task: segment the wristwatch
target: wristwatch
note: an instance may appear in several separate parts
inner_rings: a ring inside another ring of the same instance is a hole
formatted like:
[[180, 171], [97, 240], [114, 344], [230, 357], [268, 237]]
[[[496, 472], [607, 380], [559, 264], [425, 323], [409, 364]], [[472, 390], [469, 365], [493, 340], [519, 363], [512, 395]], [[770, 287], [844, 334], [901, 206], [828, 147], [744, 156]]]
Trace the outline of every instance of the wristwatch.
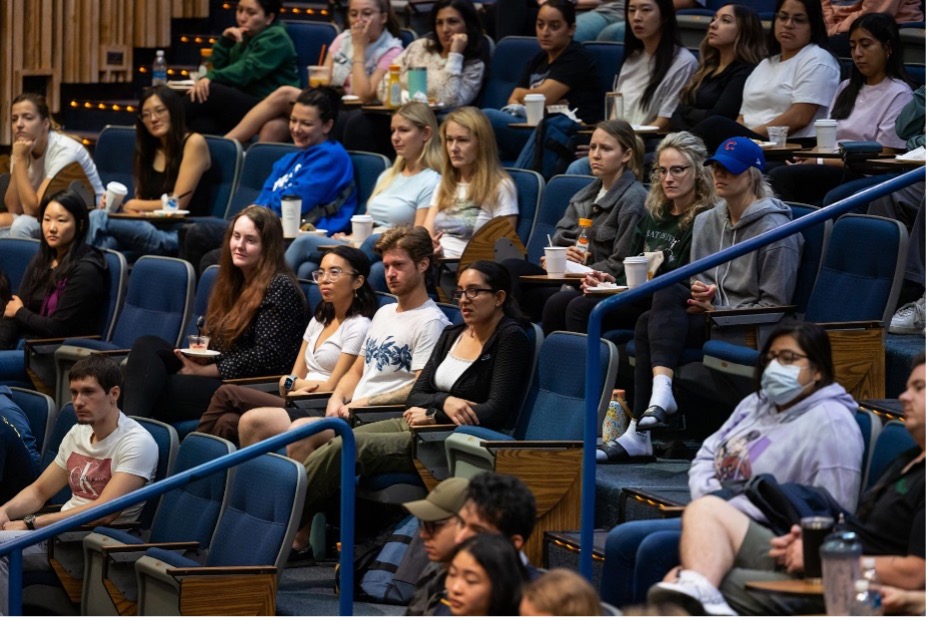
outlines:
[[36, 529], [35, 525], [36, 515], [34, 514], [29, 514], [24, 517], [23, 520], [28, 530], [34, 530]]
[[285, 378], [284, 383], [284, 388], [287, 392], [291, 391], [297, 379], [297, 375], [290, 375]]

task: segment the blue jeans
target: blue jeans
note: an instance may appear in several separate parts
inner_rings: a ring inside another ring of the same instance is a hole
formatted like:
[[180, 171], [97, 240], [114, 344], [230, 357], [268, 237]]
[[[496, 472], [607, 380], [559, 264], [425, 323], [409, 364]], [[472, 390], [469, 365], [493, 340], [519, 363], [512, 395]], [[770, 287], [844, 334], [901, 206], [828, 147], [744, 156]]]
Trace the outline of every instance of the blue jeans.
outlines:
[[595, 11], [589, 11], [577, 15], [574, 40], [579, 42], [592, 41], [611, 41], [624, 42], [625, 22], [621, 18]]
[[583, 157], [572, 162], [568, 167], [565, 174], [582, 175], [590, 176], [592, 173], [588, 157]]
[[[285, 260], [290, 268], [295, 272], [298, 278], [311, 280], [313, 271], [319, 268], [322, 253], [318, 248], [323, 245], [345, 245], [347, 241], [321, 236], [304, 234], [297, 237], [290, 245], [285, 253]], [[367, 256], [372, 264], [379, 262], [381, 257], [374, 252], [374, 245], [380, 237], [380, 233], [370, 235], [362, 244], [360, 248]]]
[[482, 111], [488, 118], [496, 136], [501, 159], [504, 165], [509, 165], [516, 160], [532, 133], [532, 128], [520, 128], [510, 127], [512, 123], [525, 122], [524, 118], [516, 117], [496, 109], [483, 109]]
[[631, 521], [618, 525], [609, 532], [606, 539], [601, 594], [602, 600], [619, 607], [646, 602], [648, 588], [661, 581], [668, 571], [679, 564], [679, 544], [681, 533], [681, 519], [657, 519]]
[[105, 209], [94, 209], [89, 214], [90, 224], [88, 230], [88, 243], [99, 248], [118, 250], [130, 250], [142, 254], [169, 255], [176, 254], [178, 249], [178, 224], [167, 230], [157, 228], [149, 222], [129, 220], [110, 219]]
[[42, 233], [41, 228], [37, 218], [29, 215], [18, 215], [9, 228], [9, 237], [17, 238], [40, 239]]
[[23, 381], [30, 382], [26, 372], [24, 348], [25, 339], [20, 339], [17, 344], [16, 348], [11, 350], [0, 351], [0, 383], [7, 381], [14, 381], [19, 382]]

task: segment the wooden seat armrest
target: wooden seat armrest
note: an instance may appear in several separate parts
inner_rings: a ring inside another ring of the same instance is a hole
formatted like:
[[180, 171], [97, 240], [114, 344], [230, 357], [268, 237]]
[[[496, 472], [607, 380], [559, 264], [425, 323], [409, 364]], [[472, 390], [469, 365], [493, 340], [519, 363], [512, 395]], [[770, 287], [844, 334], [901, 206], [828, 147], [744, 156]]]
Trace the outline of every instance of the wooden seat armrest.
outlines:
[[221, 576], [233, 574], [276, 574], [277, 570], [276, 566], [218, 566], [216, 567], [193, 567], [171, 568], [167, 569], [166, 573], [171, 576], [177, 577], [192, 576]]
[[117, 545], [106, 545], [102, 547], [102, 553], [107, 556], [114, 553], [130, 553], [144, 551], [155, 548], [171, 550], [193, 550], [199, 548], [199, 543], [195, 541], [182, 541], [180, 542], [146, 543], [123, 544]]
[[121, 356], [128, 356], [130, 352], [130, 349], [118, 349], [116, 350], [94, 350], [92, 354], [97, 354], [114, 357]]
[[878, 320], [866, 320], [864, 321], [850, 321], [840, 322], [818, 323], [824, 330], [855, 330], [878, 329], [883, 329], [885, 326], [885, 322]]
[[332, 392], [314, 392], [314, 393], [295, 395], [287, 398], [288, 403], [319, 399], [328, 399], [332, 397]]
[[411, 426], [410, 431], [414, 437], [420, 434], [426, 433], [443, 432], [453, 432], [458, 426], [452, 423], [446, 424], [427, 424]]
[[710, 319], [714, 317], [737, 316], [747, 316], [759, 314], [764, 314], [772, 312], [780, 312], [785, 313], [794, 312], [798, 307], [794, 305], [787, 305], [783, 306], [772, 306], [744, 308], [739, 308], [720, 310], [713, 310], [706, 313]]
[[54, 344], [62, 344], [65, 340], [72, 339], [86, 339], [99, 340], [103, 337], [97, 333], [93, 335], [72, 336], [53, 338], [45, 338], [29, 339], [25, 340], [25, 345], [27, 348], [31, 347]]
[[456, 264], [460, 262], [460, 258], [453, 258], [439, 257], [435, 259], [437, 264], [441, 266], [446, 265], [452, 264]]
[[583, 448], [583, 440], [553, 440], [549, 441], [541, 440], [530, 441], [508, 440], [491, 440], [481, 442], [481, 446], [490, 449], [509, 449], [513, 448], [526, 449], [555, 449], [560, 450], [576, 448]]
[[660, 505], [659, 508], [660, 512], [664, 514], [668, 514], [681, 515], [685, 509], [685, 506], [673, 505]]
[[224, 379], [222, 383], [232, 385], [248, 385], [273, 382], [276, 386], [280, 379], [280, 375], [270, 375], [266, 376], [259, 376]]
[[351, 408], [350, 423], [354, 426], [362, 425], [392, 419], [401, 418], [406, 409], [405, 405], [399, 404], [393, 404], [391, 405], [386, 405], [359, 407]]
[[390, 412], [394, 411], [405, 412], [407, 408], [405, 404], [390, 404], [386, 405], [373, 405], [361, 407], [352, 407], [352, 412], [365, 413], [371, 413]]

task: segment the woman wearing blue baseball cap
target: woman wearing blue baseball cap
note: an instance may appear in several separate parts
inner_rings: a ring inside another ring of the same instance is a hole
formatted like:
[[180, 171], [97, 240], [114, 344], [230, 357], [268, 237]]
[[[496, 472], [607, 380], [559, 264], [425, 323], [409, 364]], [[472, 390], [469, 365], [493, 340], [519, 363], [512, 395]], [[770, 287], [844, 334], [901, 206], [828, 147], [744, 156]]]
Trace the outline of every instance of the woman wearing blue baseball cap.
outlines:
[[[705, 312], [716, 310], [787, 305], [793, 296], [802, 246], [802, 237], [796, 234], [720, 265], [693, 278], [689, 284], [679, 283], [654, 293], [651, 309], [639, 318], [635, 332], [636, 348], [634, 418], [620, 438], [604, 445], [603, 450], [610, 463], [652, 457], [650, 430], [670, 427], [675, 420], [677, 405], [672, 392], [672, 381], [685, 349], [699, 347], [707, 340]], [[694, 223], [690, 258], [692, 262], [787, 223], [791, 218], [789, 207], [775, 197], [763, 175], [765, 160], [763, 152], [750, 138], [735, 137], [725, 140], [704, 164], [711, 165], [716, 194], [721, 200], [714, 208], [697, 216]]]

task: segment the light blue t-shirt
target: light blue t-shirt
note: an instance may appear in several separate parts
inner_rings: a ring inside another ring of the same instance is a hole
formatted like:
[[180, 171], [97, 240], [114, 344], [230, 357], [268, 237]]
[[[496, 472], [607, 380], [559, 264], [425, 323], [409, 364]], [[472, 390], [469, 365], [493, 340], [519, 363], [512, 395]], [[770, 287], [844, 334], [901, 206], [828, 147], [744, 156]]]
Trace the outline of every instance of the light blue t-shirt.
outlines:
[[[439, 173], [427, 168], [414, 175], [408, 176], [397, 174], [386, 189], [369, 200], [367, 204], [367, 214], [373, 218], [376, 227], [389, 227], [401, 225], [410, 225], [414, 223], [417, 209], [428, 209], [432, 194], [440, 179]], [[388, 173], [383, 172], [381, 178]]]

